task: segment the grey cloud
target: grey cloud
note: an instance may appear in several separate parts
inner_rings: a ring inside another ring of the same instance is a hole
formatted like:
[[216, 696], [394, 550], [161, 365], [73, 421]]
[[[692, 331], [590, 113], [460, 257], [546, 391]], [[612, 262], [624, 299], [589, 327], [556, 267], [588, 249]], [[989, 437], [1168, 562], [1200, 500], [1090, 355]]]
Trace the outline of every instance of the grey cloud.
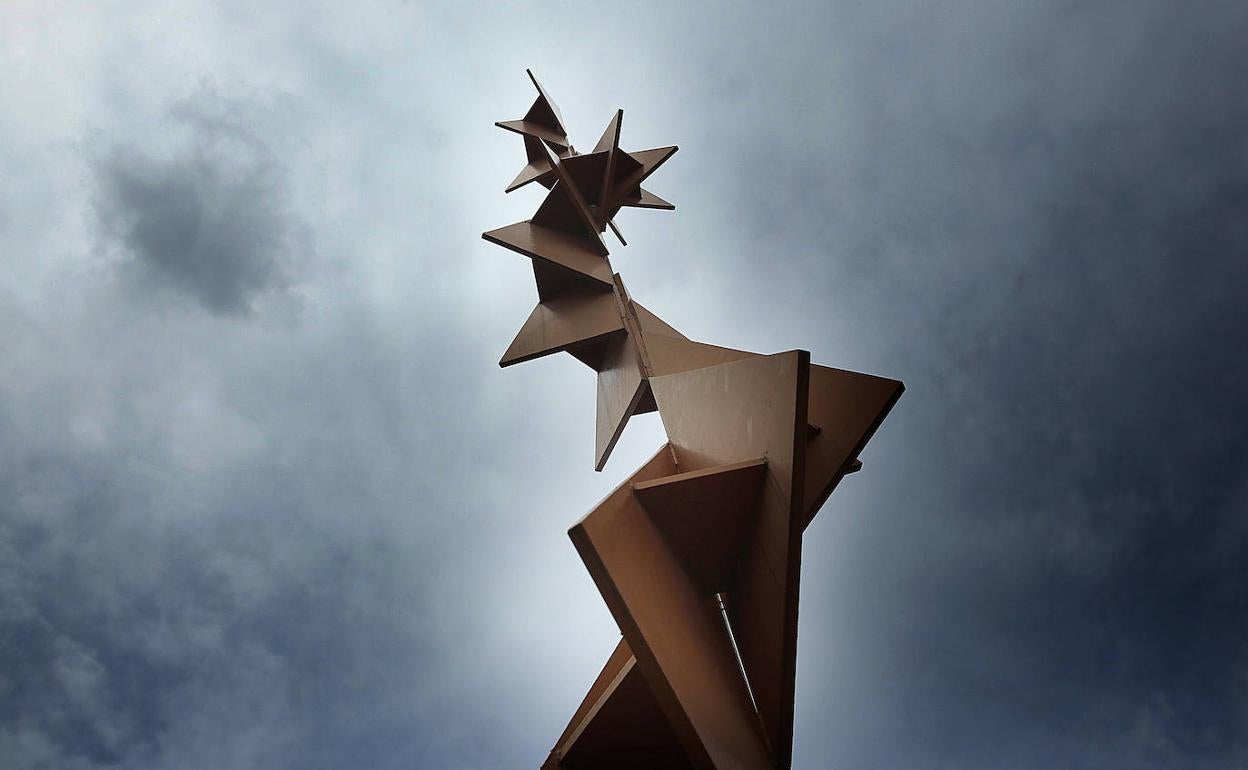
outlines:
[[[1236, 768], [1248, 755], [1248, 661], [1243, 650], [1248, 542], [1245, 328], [1245, 104], [1228, 85], [1245, 69], [1243, 3], [1106, 2], [917, 5], [903, 2], [510, 8], [469, 17], [460, 6], [371, 4], [358, 24], [330, 9], [249, 3], [157, 14], [64, 17], [0, 18], [22, 44], [0, 48], [0, 87], [19, 107], [1, 118], [0, 205], [0, 537], [0, 755], [16, 768], [536, 767], [616, 640], [615, 627], [563, 532], [661, 439], [657, 423], [636, 421], [604, 474], [592, 474], [593, 377], [574, 361], [549, 359], [499, 372], [496, 359], [536, 299], [526, 260], [481, 243], [479, 232], [530, 215], [537, 198], [500, 193], [520, 161], [519, 142], [490, 123], [521, 114], [531, 98], [522, 67], [531, 65], [560, 102], [578, 144], [592, 142], [611, 108], [626, 108], [625, 147], [681, 144], [653, 187], [680, 207], [674, 214], [638, 213], [622, 222], [631, 245], [611, 255], [638, 300], [695, 337], [765, 351], [809, 346], [816, 361], [904, 378], [908, 393], [806, 537], [795, 768]], [[305, 303], [296, 323], [270, 323], [269, 304], [295, 294]], [[279, 110], [235, 109], [258, 93], [278, 94]], [[82, 136], [114, 136], [110, 150], [82, 153]], [[39, 132], [73, 118], [55, 142]]]
[[[807, 763], [821, 754], [847, 766], [1228, 767], [1245, 762], [1242, 636], [1245, 601], [1242, 485], [1248, 452], [1241, 420], [1248, 373], [1236, 344], [1248, 328], [1243, 283], [1233, 279], [1248, 245], [1243, 219], [1245, 101], [1228, 94], [1226, 77], [1244, 67], [1244, 12], [1226, 5], [1196, 16], [1163, 4], [1101, 4], [972, 14], [965, 7], [920, 13], [924, 24], [897, 23], [885, 51], [855, 42], [854, 24], [837, 25], [831, 45], [853, 73], [836, 123], [847, 147], [829, 138], [826, 153], [762, 171], [774, 186], [799, 177], [802, 193], [740, 228], [761, 250], [809, 252], [807, 279], [843, 301], [842, 316], [875, 318], [856, 354], [907, 380], [908, 393], [865, 463], [905, 452], [910, 466], [880, 471], [894, 482], [873, 484], [870, 521], [834, 523], [807, 542], [857, 564], [833, 572], [858, 590], [833, 591], [831, 628], [853, 624], [853, 633], [806, 627], [840, 659], [829, 663], [845, 703], [807, 713]], [[875, 721], [906, 725], [885, 750]], [[901, 6], [876, 5], [881, 20], [907, 18]], [[818, 103], [838, 96], [811, 82]], [[863, 590], [866, 574], [888, 586]], [[967, 37], [974, 47], [947, 47]]]
[[171, 112], [169, 129], [189, 132], [189, 138], [166, 157], [154, 156], [135, 146], [119, 145], [95, 165], [101, 235], [124, 252], [123, 273], [140, 291], [167, 290], [195, 300], [211, 313], [227, 315], [247, 314], [260, 296], [288, 288], [299, 260], [294, 252], [300, 229], [289, 208], [285, 172], [266, 144], [242, 123], [205, 113], [193, 103], [185, 103]]
[[[248, 451], [205, 469], [200, 462], [184, 467], [164, 437], [152, 443], [138, 424], [112, 429], [107, 452], [82, 446], [55, 416], [35, 414], [18, 395], [7, 393], [1, 429], [8, 440], [0, 457], [0, 581], [7, 589], [0, 619], [0, 671], [4, 672], [0, 744], [15, 767], [341, 767], [377, 750], [381, 734], [403, 735], [444, 685], [417, 665], [432, 654], [422, 631], [428, 611], [424, 585], [412, 584], [404, 566], [410, 559], [433, 566], [439, 560], [419, 543], [443, 504], [408, 480], [408, 464], [423, 453], [411, 445], [407, 426], [391, 429], [384, 385], [352, 375], [347, 356], [309, 361], [298, 354], [315, 382], [337, 382], [329, 402], [308, 387], [298, 398], [319, 415], [314, 421], [282, 409], [282, 394], [248, 390], [213, 401], [213, 411], [222, 416], [255, 398], [263, 410], [260, 428], [272, 453]], [[108, 392], [121, 409], [143, 408], [151, 392]], [[375, 448], [389, 443], [401, 459], [399, 472], [379, 469]], [[420, 754], [420, 746], [410, 746], [374, 766], [393, 766]], [[274, 435], [292, 416], [315, 433]], [[143, 335], [150, 350], [165, 350], [157, 335]], [[338, 455], [345, 445], [355, 445], [356, 461]], [[176, 407], [159, 420], [177, 423]]]

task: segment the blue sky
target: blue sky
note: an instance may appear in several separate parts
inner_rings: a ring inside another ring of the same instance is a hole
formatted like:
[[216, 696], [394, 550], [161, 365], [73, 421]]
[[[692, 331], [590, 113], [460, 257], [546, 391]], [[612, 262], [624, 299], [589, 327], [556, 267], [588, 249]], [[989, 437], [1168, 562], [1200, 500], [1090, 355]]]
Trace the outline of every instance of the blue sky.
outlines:
[[593, 374], [567, 356], [500, 371], [496, 362], [536, 299], [527, 260], [481, 241], [479, 233], [530, 216], [539, 192], [501, 193], [523, 161], [520, 140], [492, 126], [528, 108], [530, 66], [561, 105], [575, 144], [589, 146], [618, 106], [624, 108], [623, 147], [681, 146], [648, 186], [678, 210], [625, 212], [618, 221], [630, 245], [611, 254], [635, 298], [696, 339], [763, 352], [808, 348], [815, 362], [904, 379], [907, 393], [805, 537], [794, 768], [1227, 768], [1248, 766], [1248, 356], [1248, 132], [1248, 7], [1241, 3], [1071, 2], [596, 4], [17, 3], [0, 4], [0, 758], [11, 768], [536, 768], [619, 636], [564, 531], [663, 441], [653, 414], [633, 420], [603, 473], [593, 473]]

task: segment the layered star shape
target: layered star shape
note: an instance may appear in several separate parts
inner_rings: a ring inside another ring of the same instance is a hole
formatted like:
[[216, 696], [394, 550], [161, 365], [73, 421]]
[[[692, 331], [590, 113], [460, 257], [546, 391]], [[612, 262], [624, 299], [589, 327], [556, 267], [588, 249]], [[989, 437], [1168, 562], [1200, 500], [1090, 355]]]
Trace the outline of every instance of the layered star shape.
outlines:
[[527, 162], [504, 192], [511, 192], [534, 181], [551, 190], [532, 221], [539, 225], [564, 229], [578, 235], [587, 234], [592, 241], [609, 226], [624, 243], [612, 220], [622, 207], [674, 209], [673, 205], [641, 187], [641, 183], [678, 150], [675, 145], [629, 153], [619, 147], [624, 112], [618, 109], [590, 153], [580, 154], [571, 145], [558, 108], [530, 70], [526, 70], [539, 94], [523, 119], [497, 122], [498, 127], [518, 133], [523, 137]]

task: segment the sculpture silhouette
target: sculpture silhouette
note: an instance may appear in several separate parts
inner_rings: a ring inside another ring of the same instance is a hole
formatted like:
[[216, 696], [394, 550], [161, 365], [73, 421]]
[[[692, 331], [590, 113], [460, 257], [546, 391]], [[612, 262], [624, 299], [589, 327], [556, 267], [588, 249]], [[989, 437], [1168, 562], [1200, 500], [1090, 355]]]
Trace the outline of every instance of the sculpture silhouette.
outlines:
[[764, 355], [691, 341], [631, 298], [609, 262], [603, 234], [622, 207], [675, 209], [640, 185], [678, 149], [674, 146], [626, 153], [619, 147], [623, 111], [617, 111], [591, 152], [577, 153], [550, 96], [529, 72], [539, 95], [523, 119], [496, 124], [523, 137], [527, 161], [506, 192], [535, 181], [550, 190], [532, 219], [483, 233], [484, 239], [531, 257], [539, 301], [499, 363], [503, 367], [565, 350], [597, 372], [596, 470], [602, 469], [631, 415], [658, 410], [668, 443], [568, 532], [620, 629], [623, 637], [546, 760], [542, 769], [665, 768], [789, 768], [791, 755], [802, 532], [843, 477], [862, 468], [857, 457], [905, 388], [899, 381], [811, 364], [806, 350]]

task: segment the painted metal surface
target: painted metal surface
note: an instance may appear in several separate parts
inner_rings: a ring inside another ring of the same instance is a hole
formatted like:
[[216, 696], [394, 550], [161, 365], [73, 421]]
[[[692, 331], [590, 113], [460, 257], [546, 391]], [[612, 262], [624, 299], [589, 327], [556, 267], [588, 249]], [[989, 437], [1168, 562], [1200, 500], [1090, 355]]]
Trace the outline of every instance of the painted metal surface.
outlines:
[[811, 364], [806, 350], [764, 355], [692, 341], [631, 298], [611, 264], [603, 234], [622, 207], [670, 210], [675, 206], [639, 186], [678, 150], [675, 146], [630, 152], [620, 149], [623, 112], [618, 110], [589, 154], [575, 151], [554, 100], [529, 72], [538, 95], [523, 119], [496, 124], [523, 137], [526, 163], [506, 191], [537, 181], [549, 191], [532, 219], [483, 233], [483, 238], [531, 258], [539, 302], [499, 363], [504, 366], [566, 351], [595, 371], [598, 379], [594, 468], [601, 471], [632, 414], [658, 410], [669, 442], [568, 532], [621, 631], [622, 639], [542, 766], [543, 770], [631, 767], [756, 770], [791, 766], [802, 533], [842, 478], [862, 468], [859, 455], [905, 389], [900, 381]]

